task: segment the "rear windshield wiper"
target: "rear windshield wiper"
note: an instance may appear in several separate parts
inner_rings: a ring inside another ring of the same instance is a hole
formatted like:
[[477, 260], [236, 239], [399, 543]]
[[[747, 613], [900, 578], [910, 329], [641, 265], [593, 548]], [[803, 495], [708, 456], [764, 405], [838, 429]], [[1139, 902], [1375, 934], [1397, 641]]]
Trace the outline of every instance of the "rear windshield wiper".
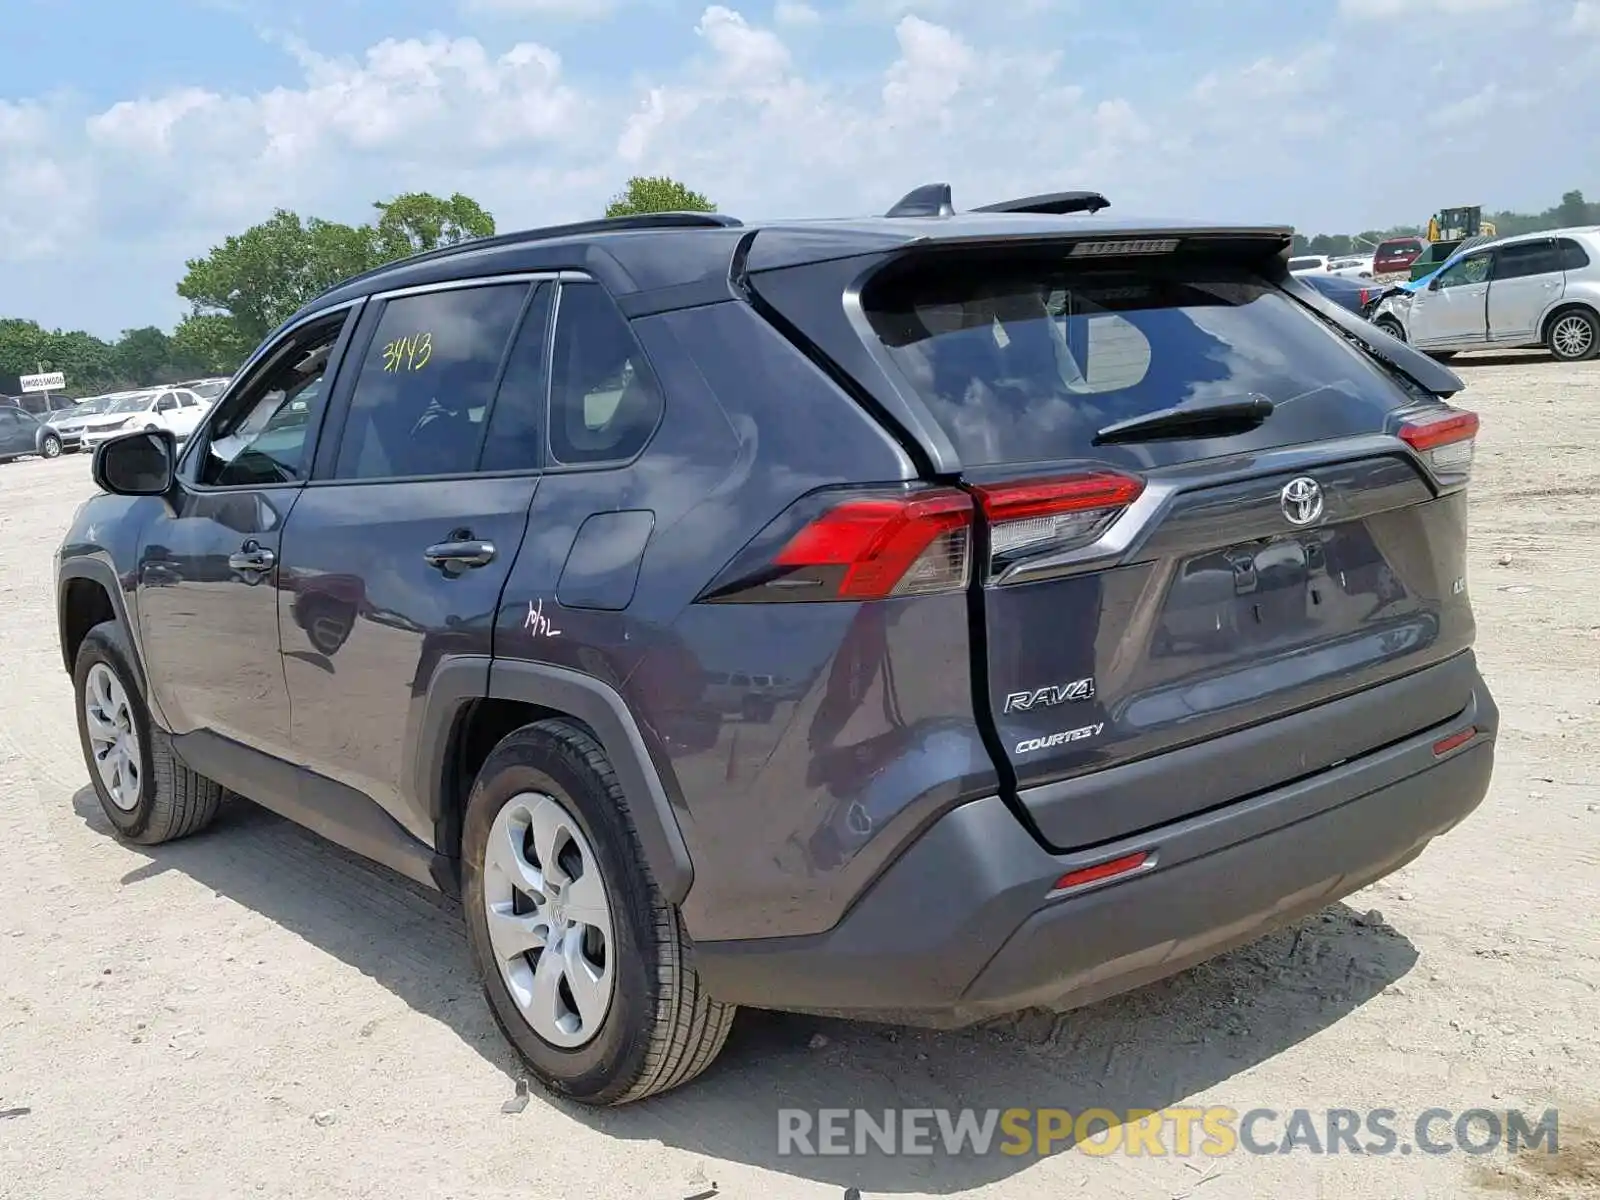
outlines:
[[1247, 432], [1261, 425], [1274, 412], [1275, 404], [1265, 396], [1253, 394], [1246, 397], [1167, 408], [1108, 425], [1098, 431], [1092, 443], [1098, 445], [1195, 437], [1222, 437]]

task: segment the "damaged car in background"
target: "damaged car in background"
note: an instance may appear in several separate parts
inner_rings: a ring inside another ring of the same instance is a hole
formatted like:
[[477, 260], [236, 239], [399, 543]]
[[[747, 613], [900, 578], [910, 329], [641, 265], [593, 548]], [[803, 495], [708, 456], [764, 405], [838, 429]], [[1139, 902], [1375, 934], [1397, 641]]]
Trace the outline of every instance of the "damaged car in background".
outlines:
[[1369, 318], [1382, 329], [1437, 358], [1447, 358], [1458, 352], [1497, 349], [1546, 348], [1561, 361], [1584, 361], [1600, 353], [1600, 227], [1579, 227], [1503, 238], [1461, 250], [1432, 274], [1393, 287], [1377, 298]]

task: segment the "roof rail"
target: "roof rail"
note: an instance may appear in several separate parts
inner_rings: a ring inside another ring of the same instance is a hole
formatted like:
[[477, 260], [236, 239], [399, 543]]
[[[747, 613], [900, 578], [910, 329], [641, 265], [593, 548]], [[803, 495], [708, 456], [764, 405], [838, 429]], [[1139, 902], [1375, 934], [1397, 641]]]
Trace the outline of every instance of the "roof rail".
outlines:
[[915, 188], [889, 209], [885, 216], [889, 218], [940, 216], [951, 216], [954, 212], [951, 186], [947, 183], [934, 183]]
[[1056, 193], [1048, 193], [1006, 201], [980, 207], [972, 210], [978, 212], [1003, 213], [1026, 213], [1060, 215], [1081, 212], [1095, 213], [1110, 206], [1110, 202], [1100, 193], [1089, 191], [1068, 191]]
[[398, 268], [447, 258], [480, 250], [589, 234], [638, 230], [684, 228], [721, 228], [742, 227], [742, 222], [736, 218], [717, 213], [671, 212], [632, 214], [510, 232], [465, 240], [436, 248], [383, 264], [340, 281], [323, 294], [376, 277]]

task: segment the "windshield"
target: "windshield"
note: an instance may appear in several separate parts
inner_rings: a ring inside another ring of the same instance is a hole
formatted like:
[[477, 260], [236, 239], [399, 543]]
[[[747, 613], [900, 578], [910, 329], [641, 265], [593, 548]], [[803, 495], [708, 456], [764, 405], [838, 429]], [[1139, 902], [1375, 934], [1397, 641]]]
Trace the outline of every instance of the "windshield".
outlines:
[[203, 400], [213, 400], [221, 395], [226, 386], [226, 382], [210, 382], [193, 385], [189, 390]]
[[109, 414], [138, 412], [149, 410], [155, 398], [155, 394], [151, 393], [124, 397], [110, 402], [104, 411]]
[[95, 397], [81, 401], [69, 408], [63, 409], [54, 414], [53, 419], [59, 421], [69, 420], [102, 412], [109, 402], [109, 397]]
[[[1205, 263], [1165, 266], [1153, 263], [1143, 270], [1071, 269], [1059, 259], [981, 270], [945, 266], [942, 259], [898, 272], [891, 282], [872, 281], [861, 298], [870, 323], [900, 370], [923, 399], [965, 463], [973, 466], [1104, 457], [1094, 438], [1099, 429], [1168, 408], [1259, 395], [1279, 406], [1309, 407], [1304, 418], [1274, 421], [1274, 437], [1303, 421], [1302, 433], [1374, 409], [1385, 411], [1396, 401], [1391, 387], [1373, 364], [1354, 352], [1274, 285], [1245, 271]], [[1181, 458], [1213, 450], [1192, 445], [1170, 449]]]

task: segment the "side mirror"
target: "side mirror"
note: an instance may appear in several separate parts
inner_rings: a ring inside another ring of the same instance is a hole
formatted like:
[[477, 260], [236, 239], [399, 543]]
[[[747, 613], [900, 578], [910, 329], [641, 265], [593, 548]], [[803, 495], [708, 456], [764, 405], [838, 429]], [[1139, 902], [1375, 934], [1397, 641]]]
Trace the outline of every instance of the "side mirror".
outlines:
[[173, 433], [164, 429], [124, 435], [107, 441], [96, 449], [91, 470], [93, 481], [107, 493], [128, 496], [159, 496], [169, 494], [175, 482], [176, 444]]
[[1436, 277], [1429, 281], [1428, 288], [1429, 291], [1439, 291], [1441, 288], [1441, 281], [1439, 277]]

